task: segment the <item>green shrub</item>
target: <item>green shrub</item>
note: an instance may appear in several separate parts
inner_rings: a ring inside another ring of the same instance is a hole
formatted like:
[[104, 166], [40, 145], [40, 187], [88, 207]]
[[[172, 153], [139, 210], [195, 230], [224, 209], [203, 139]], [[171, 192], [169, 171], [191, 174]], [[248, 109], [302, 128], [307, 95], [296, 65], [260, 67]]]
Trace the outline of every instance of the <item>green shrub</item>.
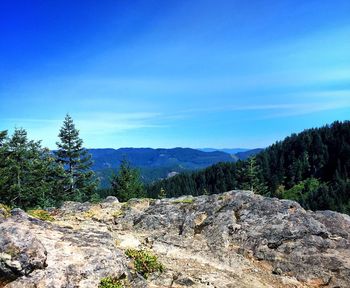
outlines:
[[11, 212], [11, 208], [8, 206], [4, 204], [0, 203], [0, 210], [4, 211], [3, 212], [4, 217], [6, 218], [10, 216], [11, 215], [10, 210]]
[[92, 203], [97, 203], [101, 202], [101, 198], [99, 194], [97, 193], [95, 193], [91, 196], [90, 201]]
[[164, 268], [163, 264], [158, 261], [157, 256], [154, 255], [144, 250], [127, 249], [125, 253], [128, 257], [133, 259], [136, 271], [141, 274], [141, 275], [147, 279], [149, 274], [155, 272], [163, 272], [165, 268]]
[[324, 186], [324, 183], [322, 183], [318, 180], [314, 178], [309, 178], [305, 180], [298, 183], [288, 190], [284, 190], [281, 194], [283, 199], [287, 199], [296, 201], [300, 203], [303, 207], [308, 209], [312, 208], [307, 204], [311, 202], [312, 197], [317, 194], [318, 190]]
[[36, 210], [28, 210], [27, 213], [31, 216], [38, 219], [45, 221], [53, 221], [54, 219], [47, 211], [39, 209], [34, 209]]
[[113, 212], [112, 216], [115, 218], [119, 218], [124, 216], [125, 214], [126, 213], [122, 210], [115, 210], [117, 211]]
[[83, 217], [91, 219], [92, 218], [97, 215], [96, 214], [93, 210], [89, 209], [91, 210], [85, 211], [82, 215]]
[[107, 278], [102, 278], [98, 287], [101, 288], [124, 288], [124, 286], [120, 280], [112, 278], [113, 277], [105, 277]]

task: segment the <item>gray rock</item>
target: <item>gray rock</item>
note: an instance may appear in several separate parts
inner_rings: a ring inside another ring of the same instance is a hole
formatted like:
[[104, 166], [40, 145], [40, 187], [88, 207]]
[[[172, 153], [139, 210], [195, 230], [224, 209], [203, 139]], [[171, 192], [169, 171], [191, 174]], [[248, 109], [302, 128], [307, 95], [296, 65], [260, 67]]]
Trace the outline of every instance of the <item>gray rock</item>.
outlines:
[[16, 244], [17, 249], [13, 259], [19, 262], [10, 263], [6, 252], [1, 254], [0, 283], [11, 281], [5, 288], [38, 287], [97, 287], [101, 278], [127, 275], [132, 287], [147, 287], [147, 283], [130, 265], [130, 260], [124, 257], [125, 239], [134, 239], [137, 246], [152, 250], [165, 265], [166, 271], [160, 275], [154, 274], [147, 279], [151, 287], [226, 287], [350, 287], [350, 216], [330, 211], [306, 211], [296, 202], [263, 197], [248, 191], [232, 191], [221, 194], [196, 197], [185, 196], [178, 198], [156, 200], [142, 199], [134, 199], [122, 204], [111, 199], [99, 204], [67, 202], [55, 213], [56, 221], [52, 224], [28, 217], [22, 210], [11, 211], [13, 216], [2, 220], [0, 234], [7, 237], [0, 237], [0, 252], [5, 251], [10, 243]]
[[9, 218], [0, 225], [0, 283], [8, 283], [5, 288], [36, 287], [97, 287], [102, 277], [114, 277], [118, 278], [124, 275], [128, 275], [127, 262], [123, 252], [116, 248], [113, 239], [105, 227], [100, 227], [98, 222], [91, 224], [88, 229], [69, 229], [50, 223], [23, 216], [19, 213], [15, 216]]
[[15, 208], [11, 210], [11, 215], [14, 216], [26, 219], [28, 218], [28, 216], [22, 209], [18, 208]]
[[88, 202], [82, 203], [70, 201], [67, 201], [63, 203], [64, 204], [60, 207], [60, 211], [66, 214], [72, 214], [81, 212], [85, 212], [89, 210], [91, 208], [91, 204]]
[[349, 237], [350, 225], [350, 217], [339, 213], [327, 211], [317, 212], [305, 211], [297, 202], [264, 197], [245, 191], [233, 191], [218, 195], [203, 196], [194, 198], [192, 203], [184, 201], [185, 197], [177, 199], [163, 199], [148, 207], [143, 211], [133, 215], [134, 219], [123, 218], [133, 222], [135, 229], [158, 231], [159, 237], [171, 239], [171, 235], [180, 235], [183, 242], [194, 237], [197, 233], [204, 237], [213, 257], [230, 264], [230, 247], [240, 247], [240, 251], [246, 256], [250, 255], [258, 260], [268, 261], [271, 265], [271, 272], [281, 275], [291, 275], [302, 281], [310, 284], [329, 285], [344, 287], [350, 287], [350, 241]]
[[119, 203], [119, 199], [118, 201], [117, 197], [113, 196], [107, 196], [104, 200], [103, 202], [106, 203]]
[[35, 270], [38, 269], [44, 269], [46, 266], [47, 252], [43, 245], [27, 227], [19, 225], [14, 225], [13, 221], [6, 221], [0, 224], [0, 282], [12, 281], [21, 276], [27, 276]]

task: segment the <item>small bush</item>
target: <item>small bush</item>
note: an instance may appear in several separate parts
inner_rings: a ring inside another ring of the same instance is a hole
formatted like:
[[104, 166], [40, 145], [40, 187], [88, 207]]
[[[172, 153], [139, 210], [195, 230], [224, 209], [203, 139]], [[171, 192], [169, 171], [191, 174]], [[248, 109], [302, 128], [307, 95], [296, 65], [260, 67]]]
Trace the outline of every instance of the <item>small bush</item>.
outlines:
[[121, 210], [117, 210], [111, 215], [115, 218], [123, 217], [125, 213], [125, 212]]
[[149, 274], [155, 272], [163, 272], [165, 268], [164, 267], [158, 260], [157, 256], [154, 255], [144, 250], [127, 249], [125, 253], [128, 257], [133, 259], [136, 271], [141, 274], [141, 275], [147, 279]]
[[81, 215], [85, 218], [90, 218], [90, 219], [96, 216], [96, 213], [94, 211], [90, 210], [89, 210], [85, 212]]
[[27, 213], [31, 216], [38, 219], [45, 221], [53, 221], [54, 219], [47, 211], [39, 209], [35, 209], [37, 210], [28, 210]]
[[1, 204], [0, 202], [0, 210], [4, 211], [2, 213], [5, 218], [9, 217], [11, 215], [10, 210], [11, 212], [11, 208], [8, 206], [4, 204]]
[[100, 283], [98, 287], [101, 288], [123, 288], [125, 287], [120, 280], [112, 278], [113, 277], [108, 277], [101, 279]]

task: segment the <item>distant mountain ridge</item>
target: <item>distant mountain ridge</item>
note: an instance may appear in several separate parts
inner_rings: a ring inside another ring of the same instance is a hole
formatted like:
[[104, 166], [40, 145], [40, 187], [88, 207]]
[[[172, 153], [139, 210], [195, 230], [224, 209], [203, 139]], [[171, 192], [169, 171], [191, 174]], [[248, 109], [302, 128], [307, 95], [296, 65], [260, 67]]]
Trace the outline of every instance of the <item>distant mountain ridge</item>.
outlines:
[[224, 152], [230, 154], [234, 154], [242, 152], [245, 152], [250, 150], [252, 149], [244, 148], [199, 148], [196, 150], [199, 150], [205, 152], [210, 152], [219, 151]]
[[[204, 168], [220, 162], [235, 162], [246, 154], [241, 154], [237, 156], [232, 154], [217, 150], [205, 152], [197, 149], [176, 147], [171, 149], [160, 148], [156, 149], [148, 148], [124, 148], [114, 149], [110, 148], [88, 149], [92, 156], [93, 164], [92, 168], [100, 178], [102, 187], [109, 187], [109, 177], [112, 173], [118, 170], [120, 163], [123, 159], [127, 159], [133, 167], [139, 167], [143, 181], [147, 183], [168, 177], [169, 173], [176, 172], [182, 172], [191, 171]], [[241, 153], [247, 153], [251, 150], [242, 149], [246, 151]]]
[[257, 154], [264, 150], [263, 148], [255, 148], [257, 149], [253, 149], [249, 150], [236, 153], [235, 156], [236, 157], [240, 160], [245, 160], [249, 158], [249, 157]]
[[156, 149], [148, 148], [125, 148], [113, 149], [107, 148], [109, 149], [89, 149], [89, 153], [91, 153], [94, 161], [93, 169], [114, 168], [118, 168], [120, 163], [125, 157], [134, 167], [147, 167], [168, 166], [179, 165], [185, 169], [200, 168], [206, 167], [214, 162], [231, 162], [235, 160], [230, 154], [219, 151], [205, 152], [189, 148], [178, 148], [166, 149], [160, 148]]

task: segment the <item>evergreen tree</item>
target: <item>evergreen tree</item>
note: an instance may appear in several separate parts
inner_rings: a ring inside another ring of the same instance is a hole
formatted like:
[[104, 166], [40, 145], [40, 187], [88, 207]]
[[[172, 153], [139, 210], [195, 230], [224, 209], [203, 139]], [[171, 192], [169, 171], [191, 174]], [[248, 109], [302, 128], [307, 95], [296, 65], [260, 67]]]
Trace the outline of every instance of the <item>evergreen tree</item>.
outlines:
[[5, 129], [4, 131], [0, 131], [0, 148], [3, 147], [5, 141], [7, 137], [7, 132]]
[[7, 195], [6, 194], [6, 189], [7, 187], [5, 186], [7, 182], [6, 175], [7, 166], [6, 162], [8, 155], [8, 146], [7, 148], [8, 142], [8, 138], [7, 131], [0, 131], [0, 202], [7, 204], [6, 200]]
[[2, 133], [0, 141], [0, 156], [1, 160], [0, 173], [0, 201], [13, 206], [18, 206], [24, 208], [39, 206], [50, 206], [56, 203], [54, 190], [59, 188], [59, 184], [57, 181], [59, 173], [59, 167], [54, 160], [48, 149], [42, 148], [39, 141], [30, 141], [27, 137], [27, 132], [23, 129], [15, 129], [12, 137], [5, 139], [6, 135]]
[[117, 174], [111, 177], [111, 183], [113, 194], [121, 201], [126, 201], [132, 198], [143, 197], [144, 195], [144, 190], [143, 185], [140, 179], [140, 172], [136, 169], [131, 167], [129, 162], [124, 159], [121, 163], [119, 170]]
[[247, 160], [243, 162], [244, 161], [241, 162], [242, 166], [239, 170], [238, 177], [239, 186], [240, 188], [245, 190], [249, 190], [255, 193], [262, 194], [266, 194], [268, 190], [263, 178], [261, 169], [257, 162], [256, 156], [252, 156], [247, 159]]
[[59, 133], [60, 142], [56, 143], [58, 150], [54, 153], [56, 154], [57, 162], [62, 164], [65, 169], [64, 183], [63, 198], [68, 199], [72, 199], [76, 201], [84, 201], [89, 200], [96, 190], [98, 183], [94, 173], [91, 169], [92, 164], [91, 156], [85, 148], [83, 148], [83, 140], [79, 136], [79, 130], [76, 129], [72, 118], [67, 114]]

